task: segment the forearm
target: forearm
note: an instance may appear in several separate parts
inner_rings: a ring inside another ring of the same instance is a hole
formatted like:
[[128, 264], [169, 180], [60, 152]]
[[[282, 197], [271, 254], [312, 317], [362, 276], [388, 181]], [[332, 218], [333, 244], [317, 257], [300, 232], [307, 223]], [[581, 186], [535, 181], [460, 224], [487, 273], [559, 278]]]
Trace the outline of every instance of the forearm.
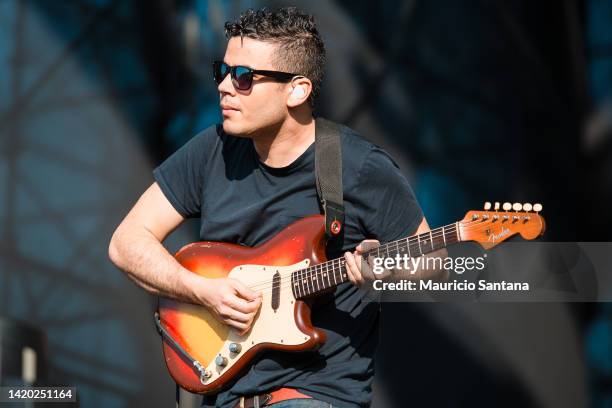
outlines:
[[109, 256], [114, 264], [125, 272], [127, 276], [144, 289], [153, 294], [160, 296], [173, 298], [181, 301], [199, 304], [203, 302], [193, 289], [197, 286], [195, 281], [204, 279], [182, 267], [176, 260], [151, 233], [142, 229], [134, 229], [130, 230], [129, 226], [120, 226], [114, 233], [109, 246]]

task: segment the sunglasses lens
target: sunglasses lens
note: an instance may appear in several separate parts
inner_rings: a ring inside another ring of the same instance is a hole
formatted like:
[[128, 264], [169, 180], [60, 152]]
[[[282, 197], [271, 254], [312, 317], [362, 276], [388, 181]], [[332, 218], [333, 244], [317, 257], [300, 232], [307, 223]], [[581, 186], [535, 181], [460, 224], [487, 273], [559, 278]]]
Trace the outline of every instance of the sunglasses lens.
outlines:
[[229, 73], [230, 69], [228, 65], [224, 63], [219, 61], [215, 61], [213, 64], [213, 72], [214, 80], [217, 85], [219, 85], [227, 75]]
[[246, 67], [237, 66], [235, 69], [235, 76], [233, 76], [233, 83], [236, 88], [240, 90], [247, 90], [251, 88], [253, 75], [250, 69]]

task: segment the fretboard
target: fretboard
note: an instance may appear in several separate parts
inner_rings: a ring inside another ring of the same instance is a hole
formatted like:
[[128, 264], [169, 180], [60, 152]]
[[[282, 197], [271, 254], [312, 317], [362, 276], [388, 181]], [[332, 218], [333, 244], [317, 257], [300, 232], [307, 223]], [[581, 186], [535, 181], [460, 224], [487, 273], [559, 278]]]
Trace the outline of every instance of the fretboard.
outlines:
[[[434, 229], [424, 233], [383, 244], [373, 250], [363, 253], [364, 257], [372, 255], [377, 258], [395, 258], [398, 254], [403, 258], [405, 254], [411, 259], [446, 247], [461, 240], [457, 230], [457, 224], [453, 223], [446, 226]], [[292, 291], [296, 299], [312, 296], [334, 287], [349, 280], [346, 270], [345, 257], [335, 259], [303, 269], [292, 272]]]

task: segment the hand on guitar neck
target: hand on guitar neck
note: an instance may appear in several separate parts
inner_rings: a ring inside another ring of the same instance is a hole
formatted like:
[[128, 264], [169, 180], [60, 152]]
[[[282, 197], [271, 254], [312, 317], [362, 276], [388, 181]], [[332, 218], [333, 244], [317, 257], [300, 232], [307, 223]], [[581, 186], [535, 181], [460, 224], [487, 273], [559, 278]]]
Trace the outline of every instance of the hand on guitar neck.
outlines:
[[[360, 287], [365, 287], [377, 279], [386, 279], [397, 280], [406, 279], [415, 280], [422, 279], [445, 280], [448, 278], [448, 272], [444, 269], [426, 269], [422, 266], [427, 263], [423, 262], [419, 263], [420, 267], [415, 270], [405, 269], [397, 269], [391, 270], [387, 269], [381, 274], [374, 274], [371, 266], [372, 264], [371, 259], [366, 262], [363, 257], [363, 254], [373, 250], [380, 246], [380, 242], [376, 240], [363, 240], [356, 248], [355, 253], [346, 252], [344, 255], [346, 260], [348, 277], [352, 283]], [[448, 254], [447, 249], [443, 248], [436, 251], [423, 255], [425, 257], [446, 257]], [[424, 218], [414, 234], [419, 234], [431, 231], [427, 222]]]

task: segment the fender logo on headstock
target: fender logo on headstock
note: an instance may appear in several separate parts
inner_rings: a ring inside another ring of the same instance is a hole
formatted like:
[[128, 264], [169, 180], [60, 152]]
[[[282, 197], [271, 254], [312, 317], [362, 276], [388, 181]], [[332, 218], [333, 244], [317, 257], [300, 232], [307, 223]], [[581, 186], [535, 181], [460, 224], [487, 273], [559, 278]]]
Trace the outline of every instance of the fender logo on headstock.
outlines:
[[494, 242], [499, 239], [504, 237], [510, 233], [510, 231], [508, 228], [504, 227], [503, 227], [501, 232], [500, 232], [497, 234], [490, 234], [487, 241]]

